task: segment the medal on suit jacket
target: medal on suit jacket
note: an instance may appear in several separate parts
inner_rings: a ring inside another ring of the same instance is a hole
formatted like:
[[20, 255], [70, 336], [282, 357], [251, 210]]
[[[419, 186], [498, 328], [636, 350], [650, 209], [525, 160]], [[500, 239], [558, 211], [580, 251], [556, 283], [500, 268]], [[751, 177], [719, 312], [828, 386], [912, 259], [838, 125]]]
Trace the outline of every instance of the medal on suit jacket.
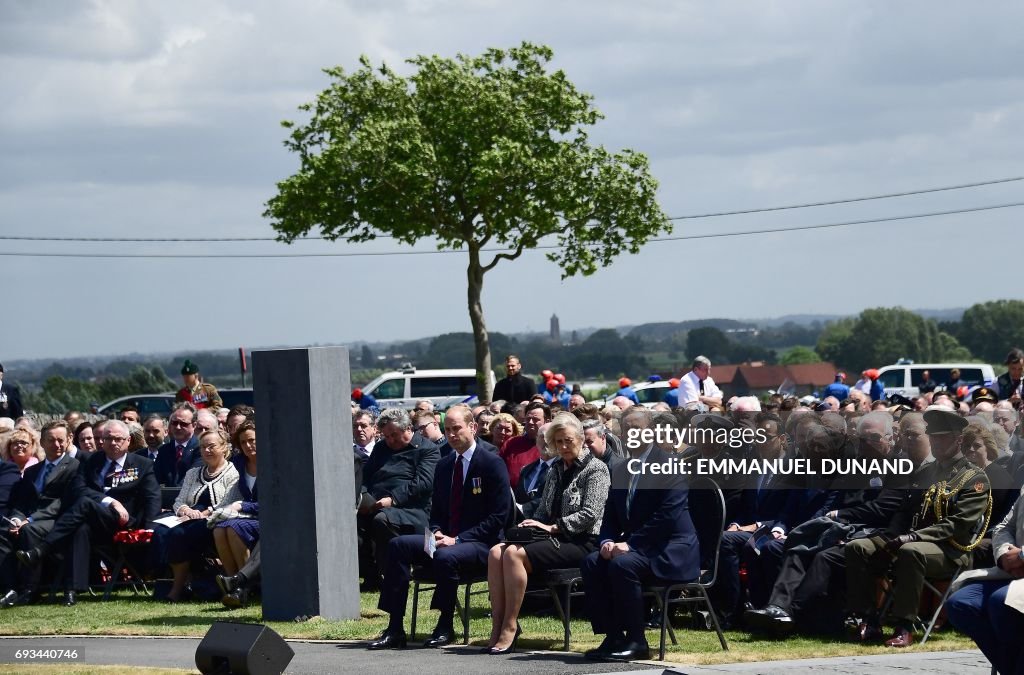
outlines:
[[122, 484], [128, 483], [138, 479], [138, 468], [133, 467], [117, 473], [113, 475], [112, 480], [111, 488], [115, 488]]
[[482, 478], [478, 477], [472, 477], [472, 494], [477, 495], [482, 494]]

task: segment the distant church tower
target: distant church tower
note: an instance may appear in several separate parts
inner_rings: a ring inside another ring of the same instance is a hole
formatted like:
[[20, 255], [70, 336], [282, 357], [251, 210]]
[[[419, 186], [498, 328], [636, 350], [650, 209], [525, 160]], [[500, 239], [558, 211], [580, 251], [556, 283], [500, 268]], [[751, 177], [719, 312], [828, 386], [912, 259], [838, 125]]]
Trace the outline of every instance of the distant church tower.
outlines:
[[559, 320], [556, 314], [553, 314], [550, 320], [550, 332], [549, 336], [551, 341], [557, 344], [561, 344]]

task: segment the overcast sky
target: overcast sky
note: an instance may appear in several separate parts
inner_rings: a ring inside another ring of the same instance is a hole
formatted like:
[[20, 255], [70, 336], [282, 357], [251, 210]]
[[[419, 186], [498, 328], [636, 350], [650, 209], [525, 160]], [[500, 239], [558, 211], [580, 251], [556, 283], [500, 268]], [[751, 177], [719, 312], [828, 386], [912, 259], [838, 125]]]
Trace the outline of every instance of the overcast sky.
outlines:
[[[423, 52], [451, 55], [532, 41], [552, 46], [556, 65], [594, 99], [606, 117], [591, 137], [611, 149], [632, 148], [650, 155], [663, 207], [670, 216], [854, 197], [1024, 175], [1024, 6], [1020, 3], [808, 2], [328, 2], [324, 0], [160, 2], [63, 2], [4, 0], [0, 4], [0, 235], [120, 237], [260, 237], [274, 234], [261, 214], [278, 181], [296, 170], [279, 123], [328, 84], [320, 68], [338, 65], [353, 69], [361, 53], [404, 70], [402, 60]], [[1021, 207], [976, 213], [815, 231], [653, 244], [588, 278], [562, 280], [540, 251], [498, 266], [485, 280], [484, 300], [489, 329], [507, 332], [545, 329], [551, 313], [560, 315], [562, 329], [713, 317], [756, 318], [795, 313], [853, 313], [872, 306], [949, 307], [1021, 294], [1022, 282]], [[0, 257], [6, 289], [0, 359], [402, 339], [471, 328], [465, 307], [465, 262], [461, 255], [356, 258], [215, 260]], [[1024, 201], [1024, 182], [906, 198], [678, 223], [676, 235], [827, 223]], [[0, 252], [97, 253], [246, 253], [344, 250], [345, 243], [217, 243], [157, 244], [0, 241]], [[359, 250], [388, 250], [385, 242]]]

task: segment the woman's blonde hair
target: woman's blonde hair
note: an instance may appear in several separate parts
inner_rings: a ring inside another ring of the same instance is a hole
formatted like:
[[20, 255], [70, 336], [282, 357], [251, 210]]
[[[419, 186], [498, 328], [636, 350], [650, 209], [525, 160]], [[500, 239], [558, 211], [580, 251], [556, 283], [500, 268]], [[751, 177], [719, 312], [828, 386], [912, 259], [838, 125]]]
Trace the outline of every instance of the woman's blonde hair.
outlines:
[[32, 455], [41, 461], [45, 459], [45, 453], [40, 445], [38, 436], [29, 429], [17, 428], [7, 434], [2, 443], [3, 454], [2, 459], [6, 461], [10, 461], [10, 446], [16, 438], [24, 438], [29, 441]]
[[513, 435], [516, 436], [522, 435], [523, 431], [523, 427], [519, 423], [510, 413], [500, 413], [492, 419], [490, 427], [492, 431], [500, 424], [506, 422], [511, 423], [514, 431]]

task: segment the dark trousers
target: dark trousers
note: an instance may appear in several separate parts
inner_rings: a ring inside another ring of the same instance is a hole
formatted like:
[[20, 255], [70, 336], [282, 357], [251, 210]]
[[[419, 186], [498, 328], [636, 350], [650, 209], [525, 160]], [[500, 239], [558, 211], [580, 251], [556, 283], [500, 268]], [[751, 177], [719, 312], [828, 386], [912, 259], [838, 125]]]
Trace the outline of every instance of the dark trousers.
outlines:
[[718, 614], [723, 617], [730, 617], [736, 612], [740, 603], [741, 587], [739, 573], [744, 550], [753, 535], [749, 532], [737, 531], [726, 531], [723, 536], [719, 552], [719, 559], [718, 576], [715, 584], [710, 590], [711, 599]]
[[633, 550], [607, 561], [597, 551], [589, 555], [582, 561], [580, 568], [585, 590], [588, 609], [594, 633], [618, 637], [624, 635], [628, 641], [646, 644], [645, 628], [646, 616], [642, 593], [643, 584], [654, 580], [650, 560], [639, 552]]
[[252, 550], [248, 559], [238, 573], [243, 576], [249, 581], [254, 581], [259, 579], [261, 566], [260, 559], [260, 544], [258, 541]]
[[108, 542], [120, 528], [117, 515], [111, 508], [91, 499], [81, 498], [65, 513], [56, 520], [53, 527], [40, 544], [39, 548], [46, 554], [70, 546], [71, 579], [65, 581], [65, 585], [80, 591], [88, 588], [89, 566], [92, 540]]
[[397, 629], [402, 626], [407, 604], [412, 565], [430, 565], [435, 586], [430, 608], [440, 611], [437, 627], [446, 630], [452, 627], [459, 577], [486, 573], [489, 545], [479, 542], [465, 542], [437, 549], [432, 560], [424, 551], [424, 536], [420, 534], [398, 536], [390, 541], [387, 567], [384, 574], [384, 582], [377, 607], [391, 615], [390, 627]]
[[859, 539], [844, 546], [847, 566], [847, 584], [848, 608], [853, 612], [863, 614], [876, 613], [876, 580], [892, 569], [894, 579], [893, 600], [889, 614], [897, 621], [906, 622], [914, 620], [917, 616], [924, 579], [950, 578], [958, 566], [945, 555], [937, 544], [929, 542], [914, 542], [903, 545], [897, 550], [895, 558], [883, 552], [877, 556], [878, 548], [871, 539]]
[[5, 530], [0, 533], [0, 589], [12, 589], [20, 586], [23, 590], [37, 589], [42, 572], [41, 565], [30, 569], [20, 568], [15, 564], [14, 551], [19, 550], [26, 550], [38, 547], [54, 525], [54, 520], [40, 520], [22, 525], [17, 535], [11, 535]]
[[365, 581], [375, 581], [379, 584], [384, 575], [387, 568], [388, 552], [390, 541], [401, 535], [410, 535], [422, 529], [409, 525], [394, 524], [389, 518], [388, 509], [384, 509], [374, 514], [362, 515], [357, 516], [357, 530], [359, 538], [359, 560], [360, 574]]
[[[769, 598], [768, 603], [778, 606], [795, 615], [810, 604], [831, 595], [835, 595], [835, 587], [845, 582], [845, 557], [843, 547], [835, 546], [811, 554], [803, 553], [788, 553], [783, 559]], [[840, 607], [845, 603], [836, 598]]]
[[1000, 674], [1012, 675], [1024, 672], [1024, 656], [1020, 639], [1024, 632], [1024, 615], [1004, 604], [1010, 582], [1002, 579], [968, 584], [951, 595], [945, 606], [949, 621], [959, 630], [973, 639]]
[[747, 546], [744, 550], [748, 573], [748, 579], [751, 601], [756, 607], [761, 607], [767, 604], [774, 584], [780, 572], [785, 555], [785, 545], [783, 540], [775, 539], [770, 539], [758, 548]]

